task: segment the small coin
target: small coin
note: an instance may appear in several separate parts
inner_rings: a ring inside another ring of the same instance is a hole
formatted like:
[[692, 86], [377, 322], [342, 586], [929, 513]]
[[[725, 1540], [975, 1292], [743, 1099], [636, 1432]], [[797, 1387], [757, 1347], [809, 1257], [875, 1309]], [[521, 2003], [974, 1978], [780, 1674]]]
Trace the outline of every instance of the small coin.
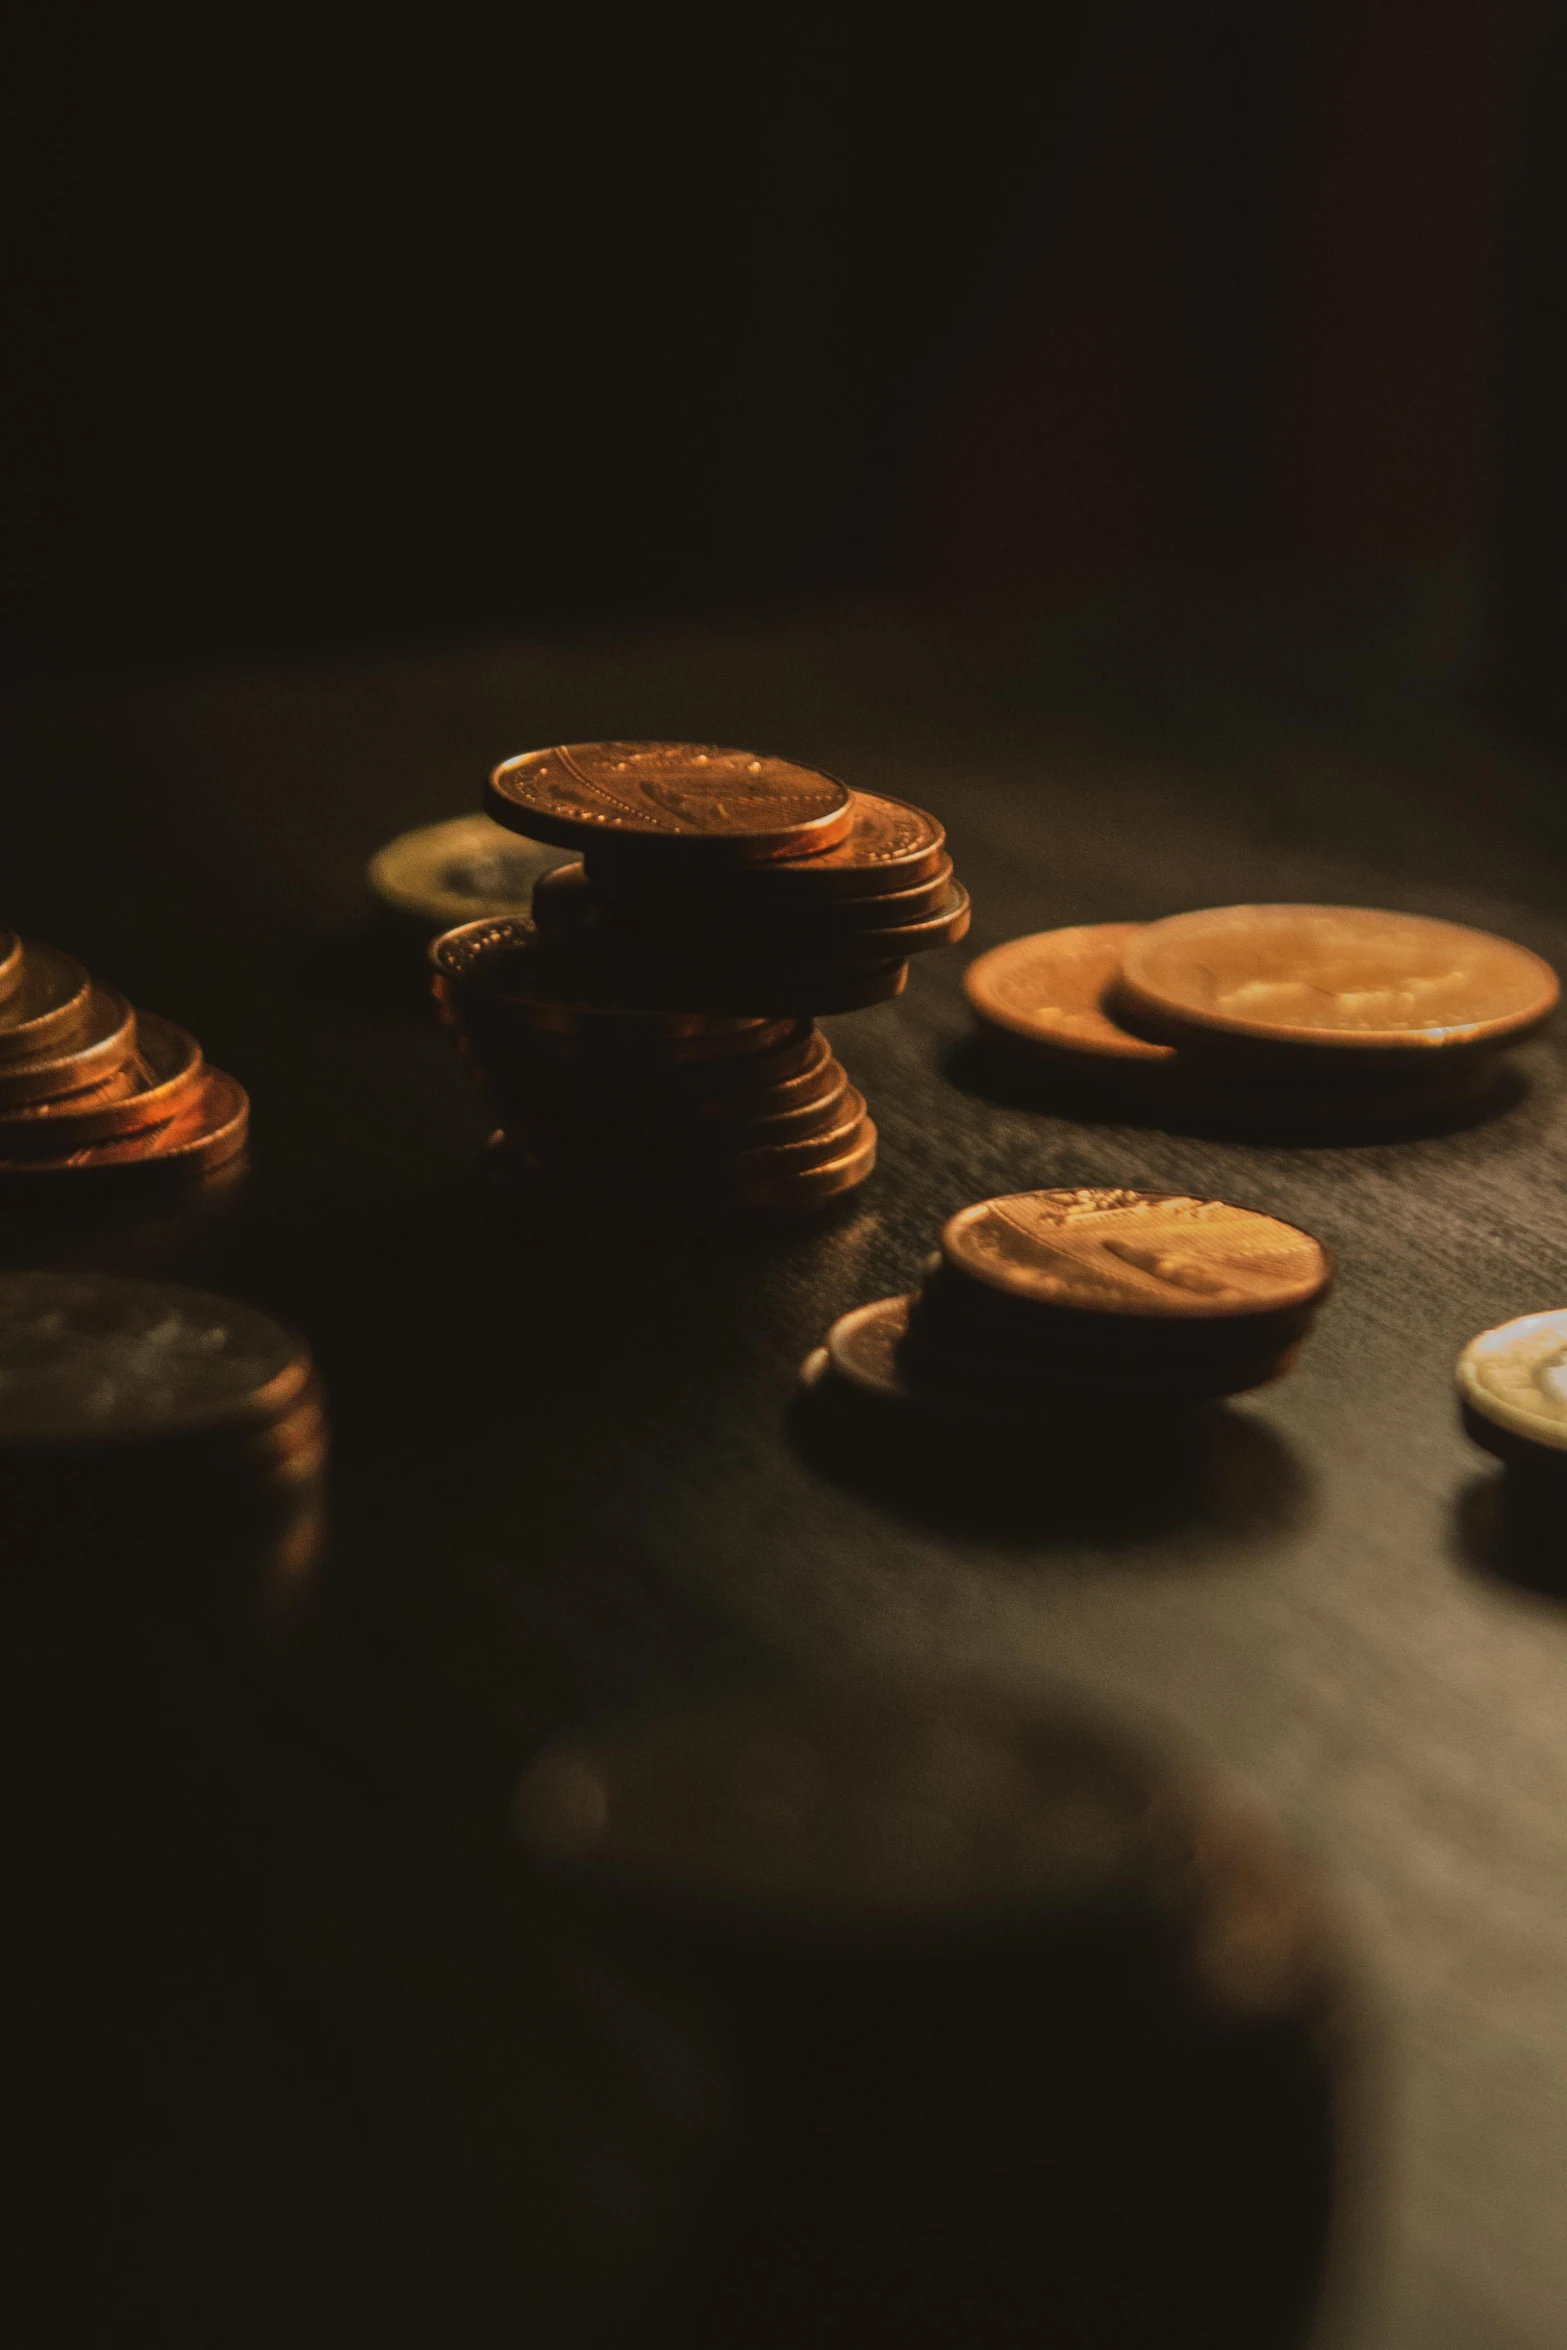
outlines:
[[0, 1447], [75, 1446], [149, 1438], [230, 1435], [274, 1424], [299, 1401], [313, 1376], [309, 1350], [300, 1335], [249, 1304], [176, 1285], [83, 1272], [0, 1272]]
[[16, 1061], [0, 1061], [0, 1112], [101, 1086], [123, 1068], [133, 1053], [136, 1034], [135, 1014], [129, 1002], [117, 992], [94, 982], [90, 987], [79, 1037], [68, 1050], [47, 1052]]
[[534, 883], [559, 860], [560, 851], [523, 841], [480, 812], [404, 832], [383, 846], [369, 864], [368, 879], [373, 894], [389, 911], [434, 930], [444, 930], [476, 919], [528, 914]]
[[854, 1148], [828, 1163], [769, 1177], [747, 1177], [738, 1188], [739, 1204], [758, 1211], [787, 1215], [809, 1213], [863, 1184], [875, 1167], [878, 1131], [867, 1117]]
[[964, 990], [975, 1013], [987, 1024], [1087, 1061], [1109, 1061], [1119, 1068], [1162, 1069], [1174, 1067], [1175, 1049], [1144, 1039], [1117, 1023], [1105, 1006], [1105, 994], [1119, 976], [1124, 955], [1146, 926], [1114, 923], [1071, 927], [1014, 939], [978, 957], [965, 971]]
[[940, 1236], [944, 1263], [954, 1274], [984, 1290], [1033, 1306], [1079, 1313], [1196, 1321], [1277, 1313], [1318, 1303], [1331, 1283], [1332, 1262], [1320, 1241], [1276, 1218], [1215, 1200], [1098, 1187], [1024, 1192], [978, 1203], [951, 1217]]
[[1567, 1312], [1567, 1308], [1528, 1314], [1482, 1333], [1467, 1345], [1458, 1359], [1457, 1378], [1466, 1427], [1477, 1441], [1503, 1458], [1529, 1465], [1557, 1462], [1567, 1471]]
[[92, 983], [86, 970], [75, 958], [43, 944], [29, 943], [25, 946], [20, 978], [0, 1006], [0, 1064], [57, 1053], [80, 1038], [89, 1017], [92, 1000]]
[[33, 1196], [65, 1179], [79, 1183], [185, 1180], [225, 1166], [242, 1152], [248, 1137], [249, 1104], [244, 1089], [226, 1072], [203, 1066], [196, 1086], [166, 1122], [84, 1145], [57, 1156], [21, 1156], [0, 1160], [0, 1182], [10, 1196]]
[[0, 1161], [27, 1155], [59, 1156], [115, 1135], [137, 1133], [166, 1124], [192, 1103], [206, 1069], [200, 1047], [187, 1032], [153, 1014], [130, 1015], [133, 1045], [130, 1059], [106, 1082], [81, 1093], [31, 1103], [0, 1114]]
[[20, 981], [24, 956], [23, 942], [6, 924], [0, 923], [0, 1003], [10, 996]]
[[493, 772], [485, 799], [489, 814], [511, 829], [576, 850], [606, 838], [670, 852], [720, 854], [739, 859], [792, 855], [833, 846], [852, 830], [851, 794], [837, 780], [772, 756], [711, 745], [611, 742], [556, 746], [511, 758]]
[[1369, 909], [1303, 905], [1235, 906], [1179, 916], [1149, 926], [1126, 947], [1115, 1003], [1140, 1027], [1176, 1042], [1231, 1039], [1269, 1046], [1329, 1049], [1341, 1059], [1381, 1052], [1436, 1052], [1517, 1040], [1541, 1025], [1560, 996], [1556, 974], [1538, 956], [1505, 940], [1446, 921]]
[[[778, 858], [725, 873], [724, 888], [737, 906], [781, 913], [836, 900], [882, 896], [951, 876], [951, 860], [945, 853], [943, 827], [925, 811], [880, 794], [852, 792], [850, 829], [837, 845], [799, 858]], [[626, 845], [605, 841], [588, 851], [589, 870], [596, 884], [611, 892], [635, 888], [646, 879], [645, 868]], [[701, 886], [695, 878], [676, 873], [671, 886], [694, 891]]]

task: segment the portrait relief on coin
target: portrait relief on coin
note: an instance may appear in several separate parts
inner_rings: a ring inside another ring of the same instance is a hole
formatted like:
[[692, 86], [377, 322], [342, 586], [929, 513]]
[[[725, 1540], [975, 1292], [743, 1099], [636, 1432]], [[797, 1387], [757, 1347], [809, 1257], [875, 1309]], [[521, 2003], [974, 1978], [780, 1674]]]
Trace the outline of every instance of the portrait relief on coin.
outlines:
[[1332, 1273], [1326, 1250], [1311, 1236], [1272, 1217], [1217, 1201], [1113, 1189], [1088, 1188], [1022, 1193], [980, 1203], [952, 1218], [943, 1233], [943, 1255], [957, 1271], [1008, 1293], [1047, 1304], [1098, 1312], [1208, 1317], [1272, 1311], [1314, 1300], [1324, 1293]]

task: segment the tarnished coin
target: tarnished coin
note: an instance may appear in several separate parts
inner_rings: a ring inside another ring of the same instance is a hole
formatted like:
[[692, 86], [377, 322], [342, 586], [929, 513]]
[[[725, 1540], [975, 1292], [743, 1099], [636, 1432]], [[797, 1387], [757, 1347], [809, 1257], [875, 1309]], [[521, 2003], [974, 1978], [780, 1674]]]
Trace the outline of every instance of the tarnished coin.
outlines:
[[17, 1061], [0, 1061], [0, 1112], [97, 1087], [123, 1069], [134, 1052], [137, 1019], [129, 1002], [115, 991], [94, 982], [91, 986], [79, 1037], [68, 1049], [32, 1055]]
[[1318, 1303], [1333, 1277], [1330, 1255], [1313, 1236], [1270, 1216], [1209, 1199], [1105, 1188], [1023, 1192], [978, 1203], [951, 1217], [940, 1236], [944, 1263], [954, 1274], [979, 1288], [1033, 1306], [1084, 1314], [1198, 1321], [1276, 1313]]
[[1358, 1055], [1430, 1053], [1515, 1041], [1539, 1026], [1553, 1010], [1560, 992], [1556, 974], [1538, 956], [1508, 941], [1446, 921], [1369, 909], [1305, 905], [1259, 905], [1185, 914], [1149, 926], [1126, 948], [1115, 1003], [1137, 1026], [1175, 1042], [1231, 1040], [1269, 1047], [1309, 1048], [1347, 1061]]
[[434, 931], [444, 930], [480, 918], [528, 914], [534, 883], [560, 859], [559, 850], [525, 842], [481, 812], [422, 827], [397, 836], [376, 853], [367, 872], [372, 893], [389, 911]]
[[9, 997], [19, 983], [23, 966], [24, 951], [22, 942], [16, 933], [0, 922], [0, 1004]]
[[80, 1038], [90, 1014], [93, 984], [86, 970], [75, 958], [49, 946], [31, 942], [25, 945], [20, 979], [0, 1005], [0, 1064], [59, 1052]]
[[[777, 858], [724, 873], [723, 892], [738, 907], [781, 914], [840, 900], [907, 892], [951, 876], [951, 859], [945, 855], [943, 827], [928, 812], [876, 793], [852, 792], [848, 833], [834, 846], [799, 858]], [[609, 894], [636, 887], [643, 876], [636, 859], [624, 848], [605, 841], [588, 851], [589, 875]], [[701, 883], [677, 873], [670, 877], [671, 887], [696, 893]]]
[[1462, 1351], [1457, 1364], [1457, 1380], [1465, 1427], [1475, 1440], [1505, 1460], [1524, 1466], [1549, 1466], [1567, 1476], [1567, 1307], [1526, 1315], [1480, 1334]]
[[975, 1013], [987, 1024], [1088, 1062], [1110, 1062], [1118, 1071], [1173, 1069], [1175, 1049], [1143, 1038], [1118, 1023], [1106, 1008], [1105, 995], [1119, 976], [1124, 955], [1146, 926], [1134, 924], [1100, 924], [1065, 928], [1014, 939], [978, 957], [965, 971], [964, 990]]
[[312, 1378], [311, 1354], [302, 1337], [269, 1315], [235, 1300], [170, 1284], [80, 1272], [0, 1272], [0, 1447], [73, 1447], [161, 1438], [232, 1434], [273, 1424], [299, 1402]]
[[129, 1059], [110, 1079], [83, 1092], [31, 1103], [0, 1114], [0, 1161], [27, 1155], [61, 1156], [85, 1145], [165, 1125], [193, 1103], [206, 1071], [201, 1048], [187, 1032], [153, 1014], [130, 1015], [134, 1046]]
[[851, 831], [851, 797], [847, 787], [826, 776], [770, 755], [701, 744], [611, 742], [567, 745], [529, 752], [502, 763], [490, 778], [485, 807], [503, 826], [576, 850], [606, 838], [676, 853], [715, 853], [741, 859], [798, 854], [831, 847]]

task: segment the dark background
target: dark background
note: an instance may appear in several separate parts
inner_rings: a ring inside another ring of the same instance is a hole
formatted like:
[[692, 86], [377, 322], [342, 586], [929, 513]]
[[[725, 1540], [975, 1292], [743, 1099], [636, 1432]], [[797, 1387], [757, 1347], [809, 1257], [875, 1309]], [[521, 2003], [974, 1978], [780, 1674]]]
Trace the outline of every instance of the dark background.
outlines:
[[684, 611], [710, 613], [875, 585], [946, 595], [1201, 568], [1228, 579], [1423, 584], [1445, 651], [1536, 719], [1552, 702], [1567, 497], [1562, 451], [1564, 51], [1561, 12], [1523, 0], [1273, 0], [1035, 10], [1025, 44], [977, 21], [874, 39], [811, 16], [756, 16], [722, 31], [518, 19], [503, 35], [442, 13], [353, 24], [339, 14], [17, 11], [7, 48], [8, 324], [3, 472], [10, 659], [23, 668], [146, 667]]

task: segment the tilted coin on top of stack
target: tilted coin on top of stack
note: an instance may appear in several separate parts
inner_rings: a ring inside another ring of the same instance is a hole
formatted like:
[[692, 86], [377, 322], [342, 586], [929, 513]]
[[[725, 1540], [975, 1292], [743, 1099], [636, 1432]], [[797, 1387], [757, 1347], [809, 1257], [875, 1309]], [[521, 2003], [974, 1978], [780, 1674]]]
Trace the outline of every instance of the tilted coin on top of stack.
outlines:
[[195, 1039], [168, 1021], [134, 1010], [124, 997], [98, 982], [71, 956], [0, 930], [0, 1193], [14, 1199], [57, 1199], [198, 1177], [235, 1160], [248, 1139], [248, 1099], [236, 1080], [207, 1064]]
[[1140, 1110], [1305, 1133], [1324, 1128], [1387, 1132], [1485, 1102], [1505, 1052], [1544, 1024], [1560, 996], [1556, 974], [1538, 956], [1510, 942], [1449, 922], [1373, 909], [1257, 904], [1190, 913], [1148, 925], [1108, 924], [1070, 928], [1014, 940], [976, 959], [965, 976], [970, 1003], [986, 1029], [1018, 1041], [1043, 1077]]
[[1098, 1413], [1137, 1403], [1178, 1410], [1264, 1385], [1288, 1372], [1332, 1281], [1332, 1260], [1316, 1238], [1271, 1216], [1210, 1199], [1107, 1188], [1028, 1191], [977, 1203], [948, 1220], [919, 1292], [880, 1300], [841, 1316], [802, 1368], [808, 1388], [836, 1383], [884, 1400], [1013, 1422], [1050, 1412]]
[[860, 1184], [875, 1163], [875, 1126], [811, 1018], [885, 1001], [903, 989], [909, 956], [963, 935], [969, 915], [937, 822], [923, 812], [773, 757], [702, 745], [599, 743], [526, 753], [494, 771], [485, 805], [506, 826], [586, 855], [541, 877], [534, 891], [534, 922], [473, 923], [433, 946], [436, 997], [503, 1121], [492, 1150], [500, 1168], [620, 1198], [682, 1199], [693, 1207], [808, 1212]]

